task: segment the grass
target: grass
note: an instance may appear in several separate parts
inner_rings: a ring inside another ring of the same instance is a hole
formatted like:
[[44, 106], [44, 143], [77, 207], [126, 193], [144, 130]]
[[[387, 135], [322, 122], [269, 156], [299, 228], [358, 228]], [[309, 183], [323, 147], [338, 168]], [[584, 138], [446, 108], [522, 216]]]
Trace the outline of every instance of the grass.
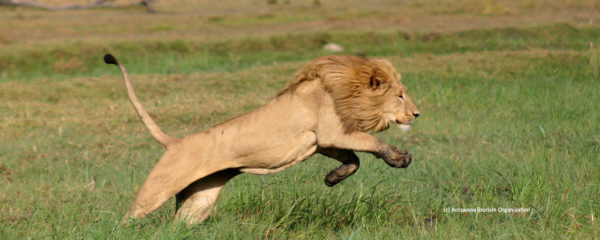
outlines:
[[[300, 7], [279, 2], [263, 12], [251, 7], [247, 12], [210, 20], [207, 13], [184, 14], [168, 21], [168, 12], [150, 16], [136, 9], [90, 10], [101, 17], [76, 24], [68, 21], [63, 40], [44, 30], [65, 23], [64, 17], [88, 13], [83, 11], [53, 13], [21, 8], [8, 8], [3, 18], [45, 16], [46, 25], [36, 25], [36, 17], [22, 26], [40, 30], [39, 40], [19, 30], [18, 20], [2, 27], [0, 44], [0, 239], [80, 238], [91, 239], [204, 239], [399, 239], [411, 238], [596, 239], [600, 234], [599, 216], [600, 202], [600, 127], [600, 81], [600, 27], [586, 16], [595, 1], [528, 1], [483, 1], [475, 7], [440, 9], [434, 0], [408, 6], [424, 16], [392, 9], [340, 10], [330, 24], [352, 21], [358, 28], [324, 31], [325, 26], [289, 33], [305, 24], [322, 23], [330, 3], [321, 0], [321, 6], [305, 7], [291, 19], [283, 17]], [[260, 106], [274, 97], [300, 66], [313, 57], [329, 54], [320, 49], [325, 41], [342, 44], [346, 53], [385, 57], [394, 63], [423, 115], [406, 135], [392, 128], [377, 137], [412, 152], [415, 159], [409, 169], [392, 169], [371, 155], [360, 154], [361, 168], [355, 175], [330, 189], [323, 184], [323, 177], [339, 163], [317, 155], [283, 172], [266, 176], [240, 175], [226, 185], [217, 203], [218, 208], [205, 223], [189, 226], [172, 223], [174, 200], [145, 219], [126, 227], [119, 224], [141, 183], [163, 151], [148, 135], [130, 106], [118, 70], [101, 62], [102, 55], [110, 50], [127, 66], [140, 99], [165, 131], [178, 137], [196, 132]], [[424, 30], [440, 18], [462, 23], [475, 19], [490, 23], [490, 27], [467, 24], [425, 31], [391, 27], [372, 29], [367, 24], [387, 24], [387, 18], [376, 15], [401, 11], [408, 23], [423, 19]], [[152, 23], [153, 19], [165, 20], [159, 27], [128, 36], [126, 31], [142, 24], [132, 20], [132, 26], [101, 25], [109, 18], [128, 19], [130, 14]], [[528, 213], [447, 213], [446, 208], [529, 208]], [[215, 38], [200, 38], [178, 32], [195, 28], [215, 32]], [[500, 21], [507, 17], [518, 19], [528, 14], [536, 21], [528, 25]], [[97, 32], [107, 34], [103, 41], [82, 37]], [[557, 22], [545, 15], [568, 16]], [[261, 34], [244, 34], [246, 26]], [[273, 29], [261, 29], [264, 22]], [[195, 24], [189, 21], [207, 18]]]

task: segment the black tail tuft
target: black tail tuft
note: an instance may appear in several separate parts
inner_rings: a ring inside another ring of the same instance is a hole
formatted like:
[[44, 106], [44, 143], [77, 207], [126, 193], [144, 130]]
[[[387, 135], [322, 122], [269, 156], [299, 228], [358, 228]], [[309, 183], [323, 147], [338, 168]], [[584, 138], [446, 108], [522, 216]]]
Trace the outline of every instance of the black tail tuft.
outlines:
[[118, 61], [116, 59], [112, 54], [108, 53], [104, 56], [104, 62], [107, 64], [111, 64], [118, 65]]

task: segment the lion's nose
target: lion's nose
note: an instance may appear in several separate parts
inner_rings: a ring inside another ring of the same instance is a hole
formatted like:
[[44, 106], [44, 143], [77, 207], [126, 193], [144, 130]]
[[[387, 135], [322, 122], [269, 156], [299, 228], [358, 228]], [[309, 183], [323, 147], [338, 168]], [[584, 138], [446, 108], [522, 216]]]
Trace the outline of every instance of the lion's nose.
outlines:
[[416, 118], [421, 114], [418, 112], [415, 113], [413, 113], [413, 116]]

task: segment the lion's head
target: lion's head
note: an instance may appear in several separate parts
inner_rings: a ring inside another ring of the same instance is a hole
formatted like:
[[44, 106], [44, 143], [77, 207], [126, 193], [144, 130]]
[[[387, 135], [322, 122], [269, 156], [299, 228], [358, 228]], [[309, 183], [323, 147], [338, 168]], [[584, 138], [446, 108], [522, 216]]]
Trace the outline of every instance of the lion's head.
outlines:
[[357, 131], [372, 132], [377, 132], [387, 129], [392, 123], [406, 129], [420, 113], [416, 106], [408, 95], [406, 87], [400, 81], [400, 76], [389, 61], [381, 59], [371, 59], [354, 56], [328, 56], [316, 59], [299, 70], [294, 80], [290, 82], [280, 95], [296, 88], [301, 82], [320, 79], [326, 91], [330, 93], [334, 101], [336, 110], [342, 121], [347, 132]]

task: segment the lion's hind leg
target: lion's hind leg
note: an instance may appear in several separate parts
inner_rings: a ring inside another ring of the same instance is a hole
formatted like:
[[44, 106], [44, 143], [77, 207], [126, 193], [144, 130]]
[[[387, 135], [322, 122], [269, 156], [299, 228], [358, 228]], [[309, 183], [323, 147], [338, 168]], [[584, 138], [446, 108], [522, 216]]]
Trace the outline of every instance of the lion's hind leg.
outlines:
[[203, 178], [211, 174], [222, 170], [228, 166], [216, 167], [208, 162], [190, 158], [189, 154], [179, 149], [176, 151], [167, 151], [154, 167], [147, 177], [143, 184], [140, 188], [136, 197], [130, 209], [125, 218], [139, 218], [144, 217], [161, 206], [168, 200], [199, 179]]
[[238, 170], [229, 169], [214, 173], [198, 180], [191, 184], [182, 191], [176, 195], [176, 219], [180, 220], [189, 224], [198, 223], [206, 219], [210, 214], [213, 207], [214, 206], [220, 191], [227, 181], [239, 174]]
[[331, 148], [325, 148], [317, 150], [318, 152], [328, 157], [333, 158], [343, 163], [341, 166], [331, 171], [326, 175], [325, 180], [325, 184], [330, 187], [331, 187], [345, 179], [357, 171], [359, 167], [360, 163], [359, 159], [353, 151]]

